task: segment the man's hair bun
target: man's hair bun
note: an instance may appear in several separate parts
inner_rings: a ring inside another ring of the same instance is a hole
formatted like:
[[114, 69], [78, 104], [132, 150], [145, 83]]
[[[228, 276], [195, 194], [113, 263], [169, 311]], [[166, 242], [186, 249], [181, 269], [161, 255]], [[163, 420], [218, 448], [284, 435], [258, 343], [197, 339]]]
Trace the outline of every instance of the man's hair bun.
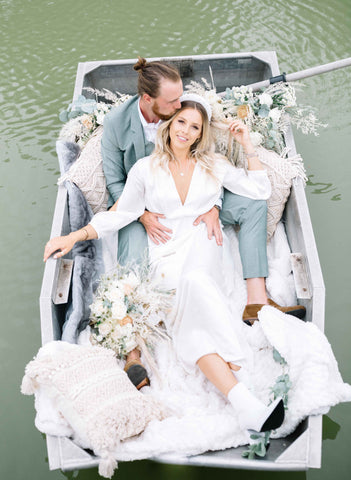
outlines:
[[144, 70], [147, 64], [147, 60], [145, 58], [138, 56], [138, 60], [136, 64], [134, 66], [134, 70], [138, 71], [139, 72]]
[[133, 69], [138, 72], [138, 95], [141, 96], [145, 94], [149, 95], [152, 98], [157, 98], [160, 92], [160, 85], [162, 80], [165, 79], [174, 82], [180, 82], [181, 80], [178, 70], [176, 68], [161, 61], [148, 61], [144, 58], [138, 55], [138, 60]]

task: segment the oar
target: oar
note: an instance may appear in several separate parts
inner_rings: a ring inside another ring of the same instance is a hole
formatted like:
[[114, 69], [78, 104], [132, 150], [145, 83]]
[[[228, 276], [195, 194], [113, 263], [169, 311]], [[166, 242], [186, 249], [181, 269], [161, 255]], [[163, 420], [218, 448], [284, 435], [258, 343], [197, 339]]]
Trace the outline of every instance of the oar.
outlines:
[[[332, 71], [342, 68], [351, 66], [351, 57], [344, 59], [340, 60], [326, 64], [314, 67], [297, 72], [289, 74], [284, 73], [266, 80], [247, 85], [249, 87], [254, 91], [267, 87], [271, 84], [279, 82], [291, 82], [299, 80], [320, 74], [326, 73]], [[222, 92], [218, 94], [223, 97], [226, 92]]]

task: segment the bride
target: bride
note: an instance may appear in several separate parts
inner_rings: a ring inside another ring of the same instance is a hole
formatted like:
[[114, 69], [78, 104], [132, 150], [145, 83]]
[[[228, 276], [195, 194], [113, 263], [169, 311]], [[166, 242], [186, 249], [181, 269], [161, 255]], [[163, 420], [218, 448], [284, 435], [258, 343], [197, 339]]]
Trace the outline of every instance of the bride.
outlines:
[[54, 253], [54, 258], [60, 258], [71, 250], [76, 242], [99, 238], [118, 230], [140, 217], [146, 209], [153, 212], [160, 212], [164, 215], [163, 224], [172, 230], [171, 239], [165, 244], [156, 245], [149, 240], [149, 252], [151, 268], [155, 279], [165, 288], [176, 288], [176, 304], [166, 326], [171, 336], [179, 359], [189, 372], [197, 368], [225, 395], [236, 411], [243, 429], [261, 431], [276, 429], [282, 424], [284, 417], [284, 405], [280, 397], [267, 407], [252, 394], [241, 380], [245, 380], [245, 350], [240, 333], [242, 321], [230, 308], [231, 282], [233, 267], [227, 256], [228, 241], [225, 234], [220, 242], [208, 238], [205, 226], [194, 226], [194, 219], [211, 209], [221, 196], [222, 187], [236, 194], [255, 199], [268, 199], [271, 192], [270, 182], [251, 143], [247, 127], [241, 121], [233, 121], [229, 128], [236, 141], [240, 143], [248, 157], [248, 172], [234, 167], [223, 157], [215, 153], [210, 131], [211, 107], [201, 96], [186, 93], [182, 98], [182, 106], [171, 119], [160, 125], [154, 153], [138, 161], [131, 169], [122, 195], [110, 211], [98, 213], [87, 226], [66, 236], [51, 239], [45, 247], [44, 262]]

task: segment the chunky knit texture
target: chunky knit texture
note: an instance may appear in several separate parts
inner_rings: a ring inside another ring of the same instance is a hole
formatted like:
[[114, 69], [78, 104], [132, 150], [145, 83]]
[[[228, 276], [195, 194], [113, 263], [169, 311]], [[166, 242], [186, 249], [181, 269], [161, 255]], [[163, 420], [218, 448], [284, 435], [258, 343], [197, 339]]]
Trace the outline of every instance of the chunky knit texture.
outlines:
[[66, 174], [59, 179], [58, 184], [62, 184], [66, 181], [70, 181], [79, 187], [91, 208], [94, 214], [107, 209], [108, 194], [105, 177], [103, 171], [101, 149], [101, 139], [103, 132], [103, 127], [99, 126], [96, 130], [83, 149], [78, 159], [72, 165]]
[[23, 394], [32, 394], [42, 388], [52, 401], [54, 405], [68, 422], [81, 442], [95, 452], [101, 459], [99, 466], [99, 473], [103, 476], [110, 478], [116, 466], [115, 455], [119, 442], [142, 432], [150, 421], [154, 419], [162, 419], [164, 415], [160, 406], [152, 397], [140, 394], [129, 380], [125, 372], [117, 366], [117, 362], [113, 351], [98, 347], [75, 345], [64, 342], [50, 342], [40, 349], [36, 358], [27, 365], [21, 388]]
[[[299, 154], [292, 157], [285, 158], [288, 152], [286, 148], [280, 156], [276, 152], [260, 147], [256, 148], [260, 160], [267, 173], [269, 179], [271, 183], [272, 191], [270, 198], [267, 201], [267, 240], [270, 240], [275, 232], [278, 223], [281, 219], [286, 203], [290, 194], [293, 178], [301, 178], [303, 182], [307, 181], [305, 170], [302, 157]], [[242, 153], [238, 158], [236, 163], [236, 167], [247, 168], [247, 161]]]
[[268, 211], [267, 212], [267, 238], [269, 240], [276, 230], [277, 225], [281, 218], [287, 201], [290, 194], [293, 179], [299, 177], [306, 181], [306, 177], [302, 159], [300, 155], [288, 158], [284, 158], [276, 153], [261, 147], [257, 149], [260, 160], [267, 172], [267, 174], [272, 186], [272, 193], [267, 202]]

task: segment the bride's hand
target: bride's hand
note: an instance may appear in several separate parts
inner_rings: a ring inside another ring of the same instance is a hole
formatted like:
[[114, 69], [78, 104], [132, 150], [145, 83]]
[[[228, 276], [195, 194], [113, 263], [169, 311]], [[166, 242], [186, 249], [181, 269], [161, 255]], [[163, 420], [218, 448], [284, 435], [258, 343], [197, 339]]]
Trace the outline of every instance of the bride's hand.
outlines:
[[229, 125], [229, 129], [235, 140], [245, 148], [251, 146], [251, 142], [250, 137], [248, 126], [244, 124], [241, 120], [235, 120]]
[[72, 235], [70, 234], [66, 236], [57, 237], [50, 239], [47, 243], [45, 247], [43, 259], [45, 263], [49, 257], [54, 253], [57, 252], [52, 258], [57, 259], [67, 254], [73, 247], [76, 242]]

